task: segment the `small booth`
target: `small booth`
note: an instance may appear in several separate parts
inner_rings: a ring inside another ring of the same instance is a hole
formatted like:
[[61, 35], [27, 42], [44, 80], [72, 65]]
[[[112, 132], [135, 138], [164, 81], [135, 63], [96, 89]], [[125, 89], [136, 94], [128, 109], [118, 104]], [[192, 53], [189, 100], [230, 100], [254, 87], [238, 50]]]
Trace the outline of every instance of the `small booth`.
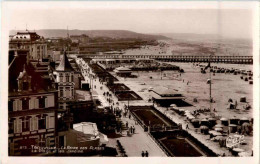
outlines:
[[117, 75], [123, 77], [130, 77], [132, 72], [130, 68], [124, 67], [119, 67], [115, 69], [114, 72], [116, 72]]

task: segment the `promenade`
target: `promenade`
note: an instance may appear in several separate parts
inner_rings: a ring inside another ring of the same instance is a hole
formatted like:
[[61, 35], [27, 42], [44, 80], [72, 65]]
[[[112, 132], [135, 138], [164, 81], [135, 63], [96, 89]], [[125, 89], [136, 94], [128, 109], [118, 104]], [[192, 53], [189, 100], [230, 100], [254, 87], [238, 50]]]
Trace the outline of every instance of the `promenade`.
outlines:
[[[126, 154], [130, 157], [141, 157], [142, 150], [143, 151], [148, 151], [150, 157], [166, 157], [166, 155], [161, 149], [153, 140], [148, 134], [146, 131], [145, 133], [143, 129], [139, 124], [135, 124], [135, 122], [132, 116], [130, 120], [129, 117], [122, 117], [121, 120], [125, 125], [127, 121], [128, 122], [128, 126], [134, 126], [135, 128], [135, 133], [129, 136], [128, 135], [124, 136], [121, 136], [117, 138], [109, 138], [109, 142], [107, 146], [116, 148], [117, 142], [116, 144], [116, 140], [119, 140], [125, 150]], [[111, 93], [104, 83], [103, 85], [100, 81], [98, 77], [93, 80], [92, 81], [92, 87], [93, 85], [92, 91], [98, 95], [106, 105], [110, 103], [107, 100], [107, 96], [102, 95], [105, 91]], [[125, 102], [115, 101], [109, 104], [114, 108], [118, 107], [119, 109], [124, 110], [124, 108]], [[90, 73], [84, 74], [83, 72], [83, 75], [85, 79], [89, 79], [90, 78], [86, 75]], [[112, 93], [111, 96], [112, 95], [111, 99], [116, 101], [116, 99]], [[87, 69], [83, 67], [85, 71]]]

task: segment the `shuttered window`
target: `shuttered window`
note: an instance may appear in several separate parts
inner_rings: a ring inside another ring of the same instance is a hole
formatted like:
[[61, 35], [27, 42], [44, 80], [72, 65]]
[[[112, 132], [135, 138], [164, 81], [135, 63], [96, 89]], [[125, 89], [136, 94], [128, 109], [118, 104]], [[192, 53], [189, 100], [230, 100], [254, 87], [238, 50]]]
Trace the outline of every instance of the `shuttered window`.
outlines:
[[30, 118], [30, 131], [31, 131], [35, 130], [33, 128], [33, 118], [34, 117]]
[[29, 101], [29, 107], [30, 111], [32, 109], [34, 109], [34, 99], [36, 98], [31, 98]]
[[17, 100], [18, 102], [18, 110], [22, 110], [22, 100]]
[[34, 121], [35, 125], [34, 126], [34, 130], [38, 130], [38, 117], [34, 117]]
[[18, 120], [14, 119], [14, 133], [17, 133], [17, 121]]
[[45, 100], [45, 108], [52, 107], [54, 107], [54, 95], [50, 95], [46, 97]]
[[55, 128], [55, 117], [49, 117], [49, 128]]
[[17, 111], [18, 109], [18, 102], [19, 101], [15, 100], [13, 102], [13, 111]]
[[22, 131], [22, 119], [18, 119], [17, 122], [18, 120], [17, 127], [18, 125], [17, 129], [17, 133], [21, 133]]
[[45, 108], [48, 108], [49, 106], [48, 101], [48, 97], [46, 97], [45, 100]]
[[46, 129], [49, 129], [49, 118], [51, 117], [47, 116], [46, 117]]
[[37, 109], [39, 108], [39, 100], [40, 99], [36, 98], [34, 100], [34, 108]]
[[54, 107], [54, 95], [49, 95], [51, 96], [47, 96], [48, 100], [48, 107]]

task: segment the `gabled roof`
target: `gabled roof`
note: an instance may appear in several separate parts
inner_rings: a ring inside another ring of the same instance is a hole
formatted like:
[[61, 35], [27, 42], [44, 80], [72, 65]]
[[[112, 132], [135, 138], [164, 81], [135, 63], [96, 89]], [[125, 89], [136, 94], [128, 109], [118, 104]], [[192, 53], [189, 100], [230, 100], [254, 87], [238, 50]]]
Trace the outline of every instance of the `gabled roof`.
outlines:
[[[27, 54], [22, 51], [17, 51], [17, 56], [9, 67], [9, 72], [8, 70], [9, 78], [8, 84], [9, 86], [9, 97], [11, 92], [13, 96], [16, 92], [17, 94], [18, 86], [18, 78], [22, 78], [25, 75], [27, 75], [31, 77], [31, 83], [32, 89], [34, 93], [42, 91], [46, 91], [50, 89], [51, 91], [52, 87], [52, 81], [49, 79], [43, 79], [40, 73], [36, 71], [35, 67], [33, 66], [31, 62], [27, 63]], [[9, 51], [10, 54], [13, 54], [11, 53], [13, 52]]]
[[74, 70], [71, 65], [66, 54], [66, 51], [65, 51], [62, 57], [59, 65], [56, 69], [56, 71], [60, 71], [69, 72], [74, 71]]

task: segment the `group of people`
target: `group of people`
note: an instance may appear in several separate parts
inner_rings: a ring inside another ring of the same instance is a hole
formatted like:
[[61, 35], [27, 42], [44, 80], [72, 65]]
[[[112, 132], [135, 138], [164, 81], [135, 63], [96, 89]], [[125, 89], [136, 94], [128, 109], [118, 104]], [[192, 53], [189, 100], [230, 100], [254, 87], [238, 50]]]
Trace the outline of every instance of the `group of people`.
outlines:
[[130, 132], [130, 134], [134, 134], [135, 132], [135, 127], [134, 126], [130, 126], [129, 130]]
[[148, 151], [144, 151], [146, 152], [142, 151], [141, 155], [143, 156], [141, 157], [148, 157], [149, 155]]

